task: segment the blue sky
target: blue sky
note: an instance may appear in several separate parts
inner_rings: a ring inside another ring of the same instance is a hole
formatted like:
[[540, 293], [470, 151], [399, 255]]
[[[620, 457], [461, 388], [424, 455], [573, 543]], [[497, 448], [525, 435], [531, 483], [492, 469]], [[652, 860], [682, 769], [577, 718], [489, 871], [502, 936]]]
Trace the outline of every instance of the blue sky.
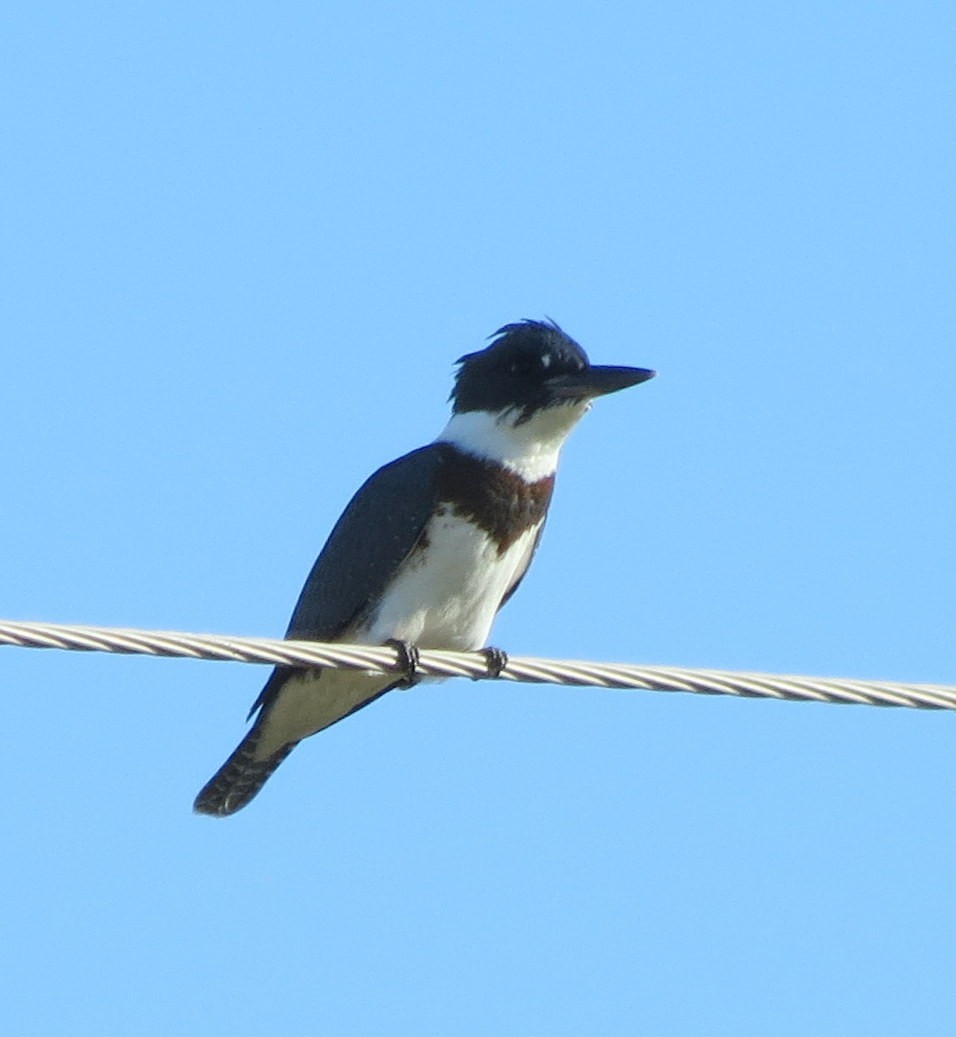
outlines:
[[[3, 379], [2, 618], [280, 635], [310, 564], [349, 495], [374, 467], [432, 438], [444, 424], [454, 360], [506, 321], [551, 314], [601, 362], [656, 367], [657, 380], [597, 404], [566, 447], [550, 523], [533, 572], [496, 624], [495, 642], [526, 654], [956, 683], [954, 568], [954, 10], [939, 3], [312, 4], [10, 4], [0, 34]], [[0, 862], [4, 1016], [15, 1035], [312, 1032], [340, 1034], [951, 1034], [956, 1006], [956, 725], [949, 714], [461, 682], [395, 694], [299, 748], [249, 810], [222, 822], [192, 816], [191, 798], [236, 742], [266, 671], [235, 665], [3, 649], [6, 848]]]

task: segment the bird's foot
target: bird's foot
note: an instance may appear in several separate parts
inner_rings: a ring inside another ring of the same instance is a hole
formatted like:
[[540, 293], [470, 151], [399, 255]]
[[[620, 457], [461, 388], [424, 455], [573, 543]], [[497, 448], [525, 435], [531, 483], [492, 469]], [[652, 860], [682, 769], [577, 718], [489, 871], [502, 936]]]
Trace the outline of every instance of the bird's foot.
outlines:
[[486, 660], [486, 676], [490, 678], [498, 678], [508, 663], [508, 654], [503, 650], [496, 647], [488, 647], [481, 650]]
[[400, 688], [411, 688], [418, 680], [418, 671], [420, 655], [419, 648], [407, 641], [395, 638], [390, 638], [384, 644], [395, 649], [398, 655], [397, 664], [403, 677], [399, 685]]

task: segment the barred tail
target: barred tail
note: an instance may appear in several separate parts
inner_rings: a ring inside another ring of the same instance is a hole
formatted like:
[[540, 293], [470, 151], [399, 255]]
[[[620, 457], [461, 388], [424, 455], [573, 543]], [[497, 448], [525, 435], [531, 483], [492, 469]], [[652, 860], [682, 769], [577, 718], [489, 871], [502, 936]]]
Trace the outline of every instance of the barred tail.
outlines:
[[292, 741], [264, 760], [255, 760], [254, 755], [260, 732], [257, 723], [248, 733], [233, 753], [199, 793], [193, 805], [194, 812], [218, 816], [226, 816], [234, 813], [245, 806], [254, 798], [271, 775], [298, 743]]

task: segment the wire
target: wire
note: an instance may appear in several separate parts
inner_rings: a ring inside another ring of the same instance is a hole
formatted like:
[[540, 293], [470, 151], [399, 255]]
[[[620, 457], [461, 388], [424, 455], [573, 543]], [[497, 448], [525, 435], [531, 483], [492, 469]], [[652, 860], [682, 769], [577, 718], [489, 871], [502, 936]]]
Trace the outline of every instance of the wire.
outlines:
[[[662, 691], [674, 691], [819, 702], [956, 710], [956, 687], [932, 684], [890, 682], [578, 661], [510, 656], [498, 679], [522, 682]], [[0, 621], [0, 645], [175, 657], [304, 667], [345, 668], [386, 672], [402, 671], [398, 649], [387, 647], [43, 623]], [[483, 653], [421, 650], [417, 671], [423, 676], [489, 678], [489, 661]]]

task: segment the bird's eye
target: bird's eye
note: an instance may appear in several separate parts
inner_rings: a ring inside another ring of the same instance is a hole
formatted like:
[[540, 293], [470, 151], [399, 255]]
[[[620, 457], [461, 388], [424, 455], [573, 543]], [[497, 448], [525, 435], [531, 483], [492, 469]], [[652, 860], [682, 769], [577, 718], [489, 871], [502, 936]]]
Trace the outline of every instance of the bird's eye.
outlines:
[[532, 375], [549, 368], [552, 362], [551, 356], [547, 354], [523, 355], [513, 359], [509, 367], [509, 372], [513, 375], [520, 377]]

